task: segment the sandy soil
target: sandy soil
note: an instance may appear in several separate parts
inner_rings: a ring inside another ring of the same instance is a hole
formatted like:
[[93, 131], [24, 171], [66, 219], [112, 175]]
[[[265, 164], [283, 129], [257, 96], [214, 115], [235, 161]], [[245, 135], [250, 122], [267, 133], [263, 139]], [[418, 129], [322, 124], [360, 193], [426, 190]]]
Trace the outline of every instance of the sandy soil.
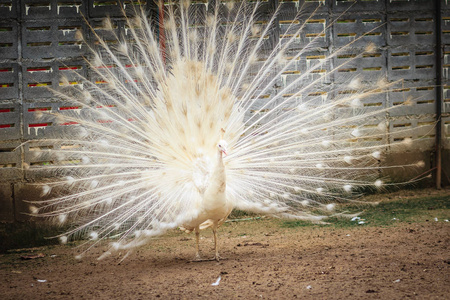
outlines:
[[[282, 221], [266, 218], [252, 221], [227, 223], [220, 229], [220, 240], [221, 254], [228, 259], [220, 261], [190, 262], [194, 254], [194, 236], [179, 232], [173, 232], [132, 253], [120, 265], [121, 255], [113, 256], [100, 261], [96, 260], [103, 247], [96, 248], [82, 261], [74, 259], [74, 248], [67, 246], [53, 246], [16, 251], [0, 256], [0, 299], [182, 299], [205, 298], [218, 299], [253, 298], [286, 299], [298, 298], [305, 299], [448, 299], [450, 292], [450, 222], [433, 221], [385, 227], [358, 226], [342, 229], [327, 227], [307, 227], [287, 228], [280, 226]], [[200, 243], [205, 257], [213, 256], [213, 244], [210, 232], [206, 232]], [[20, 257], [39, 254], [45, 256], [26, 260]], [[220, 278], [219, 285], [212, 286]]]

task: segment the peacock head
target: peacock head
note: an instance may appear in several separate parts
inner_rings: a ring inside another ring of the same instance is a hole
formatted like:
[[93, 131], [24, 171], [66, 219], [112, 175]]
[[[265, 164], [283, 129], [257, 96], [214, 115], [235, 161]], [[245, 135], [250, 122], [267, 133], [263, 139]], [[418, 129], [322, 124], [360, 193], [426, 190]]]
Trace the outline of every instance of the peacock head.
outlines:
[[228, 145], [226, 141], [224, 140], [220, 140], [217, 146], [220, 153], [223, 153], [226, 157], [227, 153], [227, 149]]

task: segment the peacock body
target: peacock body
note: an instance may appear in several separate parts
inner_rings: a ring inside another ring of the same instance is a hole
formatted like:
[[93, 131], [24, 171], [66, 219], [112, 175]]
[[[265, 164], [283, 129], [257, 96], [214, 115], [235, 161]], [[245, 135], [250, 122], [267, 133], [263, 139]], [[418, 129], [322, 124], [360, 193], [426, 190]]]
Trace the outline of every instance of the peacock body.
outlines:
[[[326, 81], [340, 66], [328, 68], [331, 61], [341, 51], [351, 49], [352, 43], [310, 64], [308, 70], [290, 79], [291, 70], [304, 60], [308, 51], [314, 50], [320, 35], [312, 39], [308, 46], [291, 51], [304, 29], [301, 9], [286, 30], [290, 36], [269, 47], [266, 40], [278, 15], [275, 11], [267, 23], [257, 21], [259, 2], [233, 1], [220, 1], [194, 9], [190, 2], [184, 1], [159, 6], [166, 16], [156, 32], [144, 9], [134, 6], [134, 18], [126, 18], [128, 36], [112, 46], [99, 36], [89, 64], [97, 82], [82, 77], [83, 85], [71, 86], [68, 79], [61, 80], [65, 87], [54, 94], [80, 108], [76, 111], [61, 112], [55, 116], [61, 123], [72, 123], [76, 129], [70, 138], [51, 138], [60, 163], [42, 168], [54, 169], [56, 176], [41, 184], [43, 200], [30, 206], [34, 215], [55, 218], [60, 224], [72, 224], [71, 228], [59, 237], [62, 243], [78, 237], [88, 240], [86, 250], [99, 241], [113, 237], [110, 250], [129, 249], [147, 242], [153, 237], [175, 228], [195, 232], [197, 240], [196, 259], [200, 258], [198, 248], [199, 230], [210, 227], [215, 232], [217, 260], [217, 229], [234, 209], [318, 222], [329, 216], [346, 215], [338, 206], [360, 190], [381, 188], [384, 184], [382, 160], [387, 144], [384, 138], [387, 124], [384, 117], [389, 108], [366, 106], [367, 101], [390, 88], [391, 84], [382, 79], [365, 81], [357, 77], [348, 79], [341, 91]], [[364, 51], [353, 56], [350, 61], [375, 50], [375, 45], [367, 45]], [[407, 139], [391, 147], [409, 147], [414, 141]], [[107, 18], [102, 26], [113, 33], [111, 20]]]

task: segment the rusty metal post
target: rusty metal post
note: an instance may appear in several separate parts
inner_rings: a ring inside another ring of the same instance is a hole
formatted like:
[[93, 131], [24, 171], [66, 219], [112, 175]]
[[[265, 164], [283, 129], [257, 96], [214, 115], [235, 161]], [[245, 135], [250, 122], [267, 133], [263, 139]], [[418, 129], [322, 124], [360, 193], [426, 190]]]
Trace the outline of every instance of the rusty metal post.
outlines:
[[436, 49], [435, 53], [436, 57], [436, 117], [437, 121], [436, 128], [436, 150], [435, 155], [436, 173], [435, 180], [437, 189], [441, 189], [442, 163], [442, 122], [441, 118], [442, 114], [442, 50], [441, 34], [442, 36], [441, 21], [441, 0], [436, 0], [435, 24], [436, 32]]

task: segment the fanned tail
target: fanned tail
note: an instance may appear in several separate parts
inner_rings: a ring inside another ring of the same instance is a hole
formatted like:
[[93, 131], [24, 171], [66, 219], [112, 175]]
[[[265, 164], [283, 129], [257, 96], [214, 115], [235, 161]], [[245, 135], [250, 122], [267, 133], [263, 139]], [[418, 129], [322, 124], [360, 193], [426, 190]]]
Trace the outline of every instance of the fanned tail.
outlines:
[[[370, 55], [376, 50], [373, 45], [337, 65], [330, 63], [351, 49], [353, 42], [329, 54], [317, 49], [321, 34], [316, 35], [306, 47], [295, 46], [305, 29], [304, 23], [294, 21], [287, 25], [286, 33], [274, 45], [267, 42], [278, 16], [276, 11], [266, 22], [258, 22], [258, 2], [215, 2], [214, 6], [189, 5], [189, 1], [180, 1], [180, 5], [163, 5], [167, 17], [159, 26], [164, 31], [165, 45], [163, 49], [144, 10], [135, 6], [135, 17], [126, 19], [128, 36], [112, 46], [97, 34], [98, 46], [91, 48], [93, 60], [89, 60], [92, 81], [77, 74], [84, 85], [71, 87], [68, 79], [63, 79], [64, 89], [54, 93], [77, 109], [50, 115], [60, 124], [73, 124], [72, 138], [48, 137], [55, 144], [52, 152], [58, 158], [53, 166], [42, 167], [41, 171], [48, 171], [59, 176], [42, 185], [42, 197], [48, 197], [31, 208], [33, 215], [52, 217], [62, 224], [75, 224], [68, 232], [60, 236], [62, 243], [76, 236], [96, 241], [112, 237], [118, 238], [111, 244], [111, 250], [126, 249], [140, 245], [150, 238], [187, 223], [198, 216], [200, 203], [211, 175], [211, 164], [222, 129], [229, 146], [229, 155], [224, 158], [227, 186], [227, 197], [234, 207], [242, 210], [321, 222], [328, 216], [347, 215], [339, 209], [339, 203], [348, 201], [351, 195], [367, 188], [378, 189], [386, 185], [385, 168], [413, 168], [422, 166], [422, 162], [398, 166], [383, 166], [383, 156], [387, 149], [407, 150], [414, 143], [410, 138], [394, 143], [386, 137], [387, 120], [385, 116], [392, 108], [379, 106], [376, 97], [398, 84], [379, 80], [370, 82], [361, 78], [350, 78], [345, 83], [333, 84], [329, 78], [365, 55]], [[106, 18], [103, 29], [114, 35], [112, 21]], [[297, 72], [300, 63], [309, 65], [305, 72]], [[301, 10], [292, 20], [302, 17]], [[87, 250], [96, 243], [87, 242]]]

